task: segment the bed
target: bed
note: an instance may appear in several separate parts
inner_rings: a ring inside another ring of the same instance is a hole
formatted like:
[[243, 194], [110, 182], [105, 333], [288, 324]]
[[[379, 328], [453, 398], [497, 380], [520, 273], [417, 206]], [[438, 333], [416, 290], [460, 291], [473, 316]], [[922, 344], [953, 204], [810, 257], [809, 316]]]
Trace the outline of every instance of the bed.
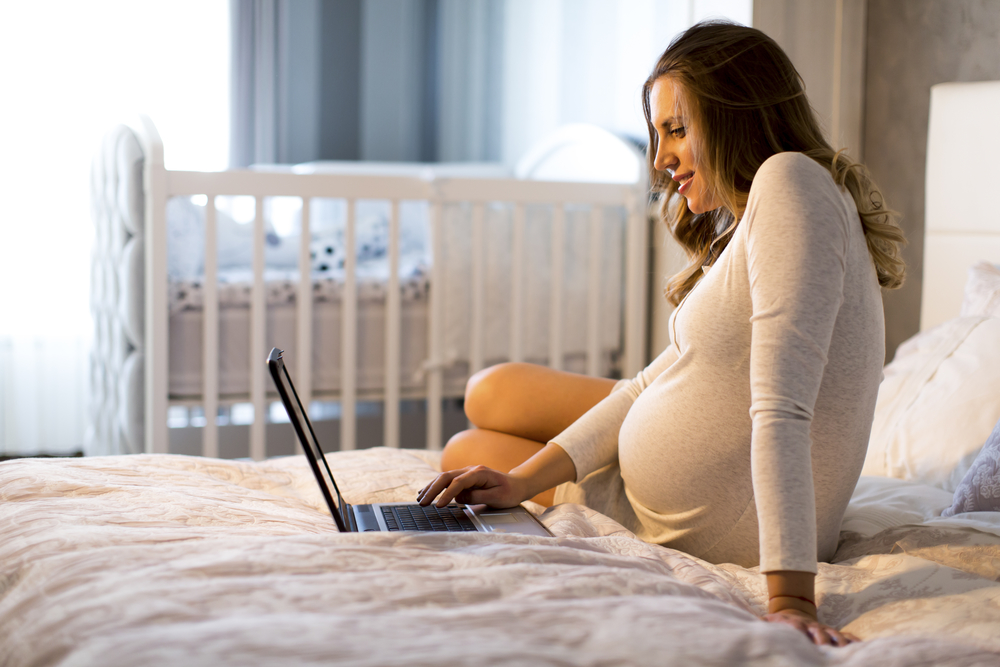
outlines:
[[[341, 534], [336, 531], [302, 456], [246, 461], [154, 454], [45, 461], [25, 459], [0, 464], [0, 665], [257, 665], [312, 664], [389, 665], [692, 665], [996, 665], [1000, 660], [1000, 511], [949, 512], [957, 490], [981, 457], [989, 430], [1000, 418], [1000, 313], [988, 309], [1000, 304], [1000, 256], [987, 251], [1000, 234], [997, 220], [970, 233], [967, 218], [928, 219], [928, 228], [972, 241], [977, 265], [948, 303], [924, 294], [946, 319], [911, 338], [886, 369], [865, 469], [845, 516], [838, 550], [831, 563], [820, 564], [817, 586], [821, 618], [866, 640], [841, 649], [815, 647], [790, 628], [759, 621], [767, 597], [763, 577], [754, 569], [706, 563], [676, 550], [645, 544], [608, 518], [572, 503], [544, 509], [529, 505], [555, 537], [466, 534]], [[435, 473], [440, 455], [434, 451], [377, 448], [328, 454], [347, 502], [410, 500]], [[978, 120], [993, 125], [984, 110], [995, 108], [1000, 83], [934, 87], [928, 177], [940, 186], [949, 169], [933, 159], [954, 131]], [[980, 136], [970, 160], [989, 158], [997, 149]]]
[[645, 360], [645, 299], [647, 236], [645, 169], [641, 155], [632, 144], [594, 126], [569, 125], [544, 138], [514, 165], [324, 162], [209, 173], [165, 170], [162, 143], [150, 119], [143, 117], [109, 132], [92, 170], [92, 214], [96, 229], [92, 268], [92, 309], [95, 325], [91, 380], [93, 429], [86, 448], [89, 454], [171, 452], [167, 412], [200, 414], [199, 455], [220, 456], [220, 431], [230, 430], [230, 406], [250, 408], [240, 455], [260, 459], [283, 451], [267, 441], [276, 399], [258, 366], [273, 345], [283, 348], [307, 397], [337, 405], [341, 448], [372, 445], [357, 435], [358, 401], [376, 402], [385, 422], [380, 444], [400, 447], [402, 401], [421, 402], [428, 426], [417, 444], [433, 449], [443, 444], [442, 400], [462, 398], [467, 377], [485, 366], [505, 360], [526, 361], [610, 378], [639, 369]]

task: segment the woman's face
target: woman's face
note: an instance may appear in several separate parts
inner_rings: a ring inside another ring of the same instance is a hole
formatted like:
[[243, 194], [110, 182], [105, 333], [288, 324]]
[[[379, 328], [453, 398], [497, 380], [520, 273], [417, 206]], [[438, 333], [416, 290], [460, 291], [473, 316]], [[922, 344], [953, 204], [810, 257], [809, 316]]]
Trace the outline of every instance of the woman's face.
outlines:
[[722, 203], [716, 201], [709, 189], [708, 170], [695, 159], [695, 128], [681, 115], [678, 85], [668, 77], [664, 76], [655, 81], [650, 91], [650, 103], [651, 119], [658, 137], [658, 145], [653, 166], [659, 171], [666, 171], [674, 181], [679, 183], [678, 192], [686, 198], [688, 208], [692, 213], [700, 214], [719, 208]]

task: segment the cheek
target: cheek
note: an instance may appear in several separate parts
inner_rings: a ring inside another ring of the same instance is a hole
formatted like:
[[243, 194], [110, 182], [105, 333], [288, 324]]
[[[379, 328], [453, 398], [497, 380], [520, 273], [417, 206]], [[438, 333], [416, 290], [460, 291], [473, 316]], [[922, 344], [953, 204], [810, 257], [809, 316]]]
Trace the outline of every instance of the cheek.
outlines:
[[711, 194], [707, 183], [702, 179], [697, 179], [697, 190], [693, 197], [697, 202], [697, 206], [701, 209], [698, 213], [714, 210], [720, 208], [721, 204], [715, 200], [715, 197]]

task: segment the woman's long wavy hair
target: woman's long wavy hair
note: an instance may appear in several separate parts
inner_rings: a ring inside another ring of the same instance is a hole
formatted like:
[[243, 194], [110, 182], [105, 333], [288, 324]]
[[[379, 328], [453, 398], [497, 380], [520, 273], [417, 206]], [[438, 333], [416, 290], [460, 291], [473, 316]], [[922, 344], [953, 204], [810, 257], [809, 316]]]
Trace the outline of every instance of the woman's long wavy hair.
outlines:
[[[731, 239], [746, 204], [754, 175], [765, 160], [774, 154], [787, 151], [801, 152], [827, 168], [838, 185], [846, 188], [855, 201], [880, 285], [892, 289], [902, 286], [905, 270], [900, 248], [906, 241], [897, 221], [898, 215], [884, 206], [882, 194], [864, 166], [849, 159], [843, 151], [835, 152], [825, 139], [805, 95], [801, 77], [780, 47], [761, 31], [728, 22], [705, 22], [693, 26], [671, 42], [642, 88], [642, 103], [649, 133], [648, 164], [652, 191], [660, 194], [660, 211], [672, 234], [688, 254], [690, 265], [669, 280], [664, 295], [676, 306], [703, 275], [702, 266], [712, 264]], [[665, 76], [673, 83], [684, 124], [695, 131], [688, 134], [699, 170], [713, 198], [723, 205], [714, 211], [696, 215], [689, 210], [683, 197], [675, 197], [679, 184], [653, 166], [659, 141], [651, 117], [650, 94], [654, 82]]]

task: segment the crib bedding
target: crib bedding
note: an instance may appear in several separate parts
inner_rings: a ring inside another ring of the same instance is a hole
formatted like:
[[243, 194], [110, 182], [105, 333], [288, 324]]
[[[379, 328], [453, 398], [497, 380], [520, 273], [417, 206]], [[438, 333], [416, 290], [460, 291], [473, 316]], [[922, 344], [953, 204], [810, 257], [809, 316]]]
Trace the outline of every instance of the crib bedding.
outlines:
[[[418, 391], [427, 384], [423, 369], [428, 353], [430, 272], [434, 260], [443, 264], [441, 292], [444, 337], [445, 392], [459, 397], [469, 374], [472, 331], [472, 210], [468, 204], [447, 204], [442, 210], [441, 256], [435, 260], [430, 250], [427, 202], [400, 203], [399, 271], [403, 338], [401, 381], [403, 390]], [[201, 395], [204, 297], [204, 208], [186, 197], [174, 197], [168, 205], [169, 319], [170, 323], [169, 392], [175, 399]], [[340, 322], [344, 290], [344, 228], [346, 201], [316, 198], [312, 203], [313, 254], [310, 277], [314, 316], [313, 391], [334, 393], [340, 390]], [[388, 266], [389, 202], [361, 200], [357, 203], [356, 264], [358, 310], [358, 390], [378, 392], [384, 385], [384, 347]], [[252, 288], [250, 223], [239, 222], [219, 210], [218, 298], [220, 314], [220, 392], [224, 395], [246, 395], [249, 390], [249, 310]], [[497, 202], [484, 210], [483, 289], [485, 299], [482, 348], [486, 364], [507, 360], [511, 351], [513, 207]], [[266, 345], [282, 347], [293, 360], [299, 275], [299, 203], [281, 218], [265, 204], [267, 239], [265, 250]], [[521, 347], [525, 361], [548, 364], [551, 300], [552, 206], [525, 206], [523, 259]], [[562, 292], [563, 369], [586, 372], [591, 209], [572, 205], [566, 208]], [[625, 211], [618, 206], [603, 210], [600, 220], [601, 257], [598, 286], [598, 373], [614, 375], [622, 347], [624, 270], [623, 260]], [[141, 290], [141, 275], [121, 281], [127, 290]], [[135, 300], [134, 318], [141, 317], [141, 300]], [[283, 237], [272, 230], [292, 230]]]
[[[204, 316], [201, 284], [179, 282], [170, 284], [182, 305], [172, 310], [169, 319], [169, 390], [172, 397], [200, 396], [203, 386], [203, 356]], [[247, 395], [250, 387], [250, 338], [249, 283], [236, 280], [220, 285], [219, 325], [219, 389], [222, 396]], [[342, 283], [322, 279], [313, 281], [312, 367], [314, 392], [338, 392], [341, 385]], [[364, 282], [359, 285], [357, 312], [357, 388], [362, 392], [381, 389], [385, 381], [385, 283]], [[401, 387], [405, 390], [419, 389], [427, 385], [422, 365], [427, 356], [428, 308], [428, 280], [421, 273], [402, 283], [401, 326], [406, 335], [401, 338]], [[265, 342], [267, 347], [280, 347], [293, 363], [297, 356], [297, 284], [291, 277], [272, 276], [266, 287], [268, 306], [265, 319]], [[459, 396], [464, 388], [464, 377], [459, 374], [464, 369], [446, 369], [445, 388], [449, 394]]]
[[[757, 620], [767, 597], [760, 573], [731, 565], [714, 566], [674, 550], [642, 543], [613, 521], [581, 506], [531, 507], [556, 537], [470, 534], [337, 534], [302, 456], [253, 463], [177, 456], [140, 455], [45, 461], [23, 460], [0, 463], [0, 665], [241, 665], [339, 663], [356, 665], [527, 664], [593, 665], [704, 664], [870, 665], [997, 664], [1000, 655], [1000, 530], [990, 517], [965, 516], [964, 523], [938, 519], [934, 492], [901, 484], [863, 479], [848, 514], [835, 563], [821, 564], [817, 584], [823, 618], [867, 640], [843, 649], [816, 648], [792, 630]], [[329, 455], [348, 502], [411, 500], [434, 473], [435, 453], [381, 448]]]
[[[203, 386], [203, 356], [204, 316], [201, 285], [192, 283], [171, 283], [171, 288], [185, 304], [171, 311], [169, 319], [169, 393], [174, 398], [200, 397]], [[223, 397], [248, 395], [250, 383], [250, 337], [249, 284], [233, 281], [220, 290], [219, 331], [219, 390]], [[313, 281], [312, 390], [317, 393], [337, 394], [341, 387], [342, 285], [323, 279]], [[385, 383], [385, 283], [361, 283], [357, 307], [356, 387], [361, 392], [379, 392]], [[425, 362], [427, 358], [429, 314], [428, 294], [429, 284], [423, 273], [401, 284], [401, 389], [418, 393], [426, 387]], [[265, 347], [280, 347], [293, 365], [297, 352], [297, 283], [278, 276], [266, 284], [268, 306], [265, 318]], [[462, 396], [470, 373], [468, 340], [470, 322], [456, 314], [448, 319], [456, 325], [446, 331], [443, 383], [446, 396]], [[509, 320], [502, 311], [493, 311], [487, 316], [484, 352], [486, 365], [509, 359]], [[605, 377], [619, 372], [621, 332], [617, 318], [609, 317], [604, 322], [599, 348], [598, 373]], [[585, 327], [577, 321], [585, 315], [585, 309], [578, 309], [567, 333], [562, 369], [583, 374], [587, 369]], [[525, 341], [525, 361], [548, 364], [548, 341], [545, 330], [537, 326], [528, 327], [535, 334]], [[535, 317], [533, 326], [542, 321]]]

